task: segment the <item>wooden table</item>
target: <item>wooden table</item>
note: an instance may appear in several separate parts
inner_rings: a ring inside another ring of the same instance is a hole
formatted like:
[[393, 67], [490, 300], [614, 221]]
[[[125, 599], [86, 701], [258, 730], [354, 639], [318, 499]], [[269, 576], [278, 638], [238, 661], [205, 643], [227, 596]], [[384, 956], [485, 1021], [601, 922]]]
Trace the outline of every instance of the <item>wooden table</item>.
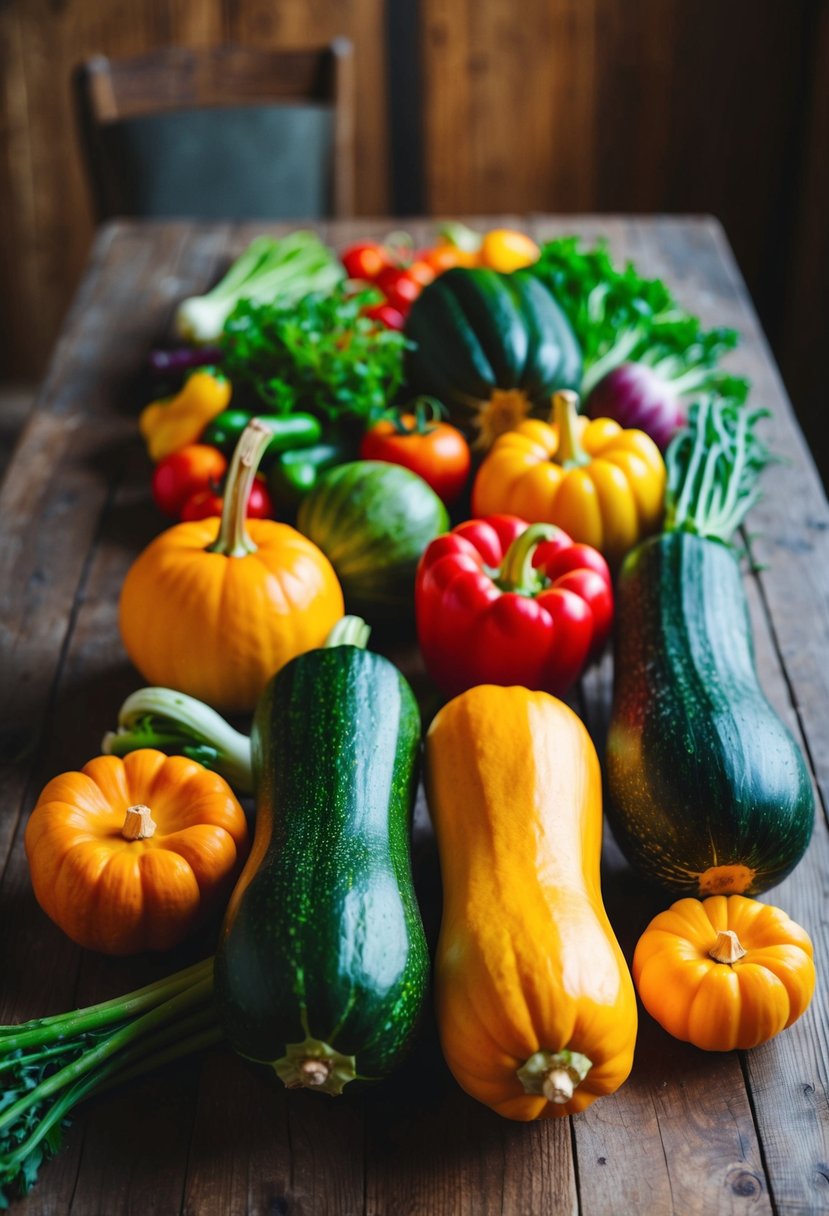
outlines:
[[[522, 1125], [506, 1122], [462, 1094], [442, 1063], [432, 1026], [427, 1024], [412, 1058], [392, 1080], [375, 1090], [336, 1099], [285, 1090], [221, 1048], [93, 1101], [78, 1112], [62, 1153], [42, 1169], [40, 1182], [19, 1212], [206, 1214], [489, 1213], [681, 1214], [829, 1212], [829, 1023], [826, 988], [829, 972], [829, 853], [825, 805], [829, 782], [829, 508], [723, 234], [711, 219], [536, 217], [518, 220], [539, 239], [568, 232], [608, 237], [614, 253], [669, 281], [680, 301], [710, 325], [733, 325], [745, 336], [732, 367], [752, 376], [755, 402], [772, 410], [765, 436], [781, 459], [765, 474], [765, 497], [749, 518], [759, 570], [746, 578], [763, 687], [805, 747], [819, 795], [814, 841], [794, 875], [769, 895], [810, 931], [816, 944], [820, 984], [812, 1007], [799, 1023], [765, 1046], [747, 1053], [707, 1054], [671, 1039], [643, 1013], [633, 1073], [622, 1089], [573, 1119]], [[116, 995], [210, 952], [207, 935], [174, 956], [113, 960], [77, 950], [41, 913], [31, 894], [22, 840], [27, 817], [45, 780], [95, 756], [124, 696], [142, 682], [126, 661], [116, 629], [116, 597], [131, 559], [163, 524], [149, 500], [149, 466], [137, 433], [136, 414], [147, 398], [140, 371], [148, 347], [164, 336], [176, 301], [204, 289], [261, 226], [121, 223], [102, 229], [37, 403], [0, 494], [0, 627], [2, 634], [0, 813], [0, 1021], [12, 1022]], [[659, 902], [646, 893], [607, 840], [604, 887], [608, 909], [627, 956]], [[586, 678], [578, 702], [600, 747], [607, 714], [611, 671], [607, 660]], [[416, 869], [425, 918], [434, 931], [437, 879], [431, 839], [421, 820], [416, 839]], [[322, 227], [334, 245], [404, 224], [365, 220]], [[428, 223], [406, 224], [418, 241], [434, 234]]]

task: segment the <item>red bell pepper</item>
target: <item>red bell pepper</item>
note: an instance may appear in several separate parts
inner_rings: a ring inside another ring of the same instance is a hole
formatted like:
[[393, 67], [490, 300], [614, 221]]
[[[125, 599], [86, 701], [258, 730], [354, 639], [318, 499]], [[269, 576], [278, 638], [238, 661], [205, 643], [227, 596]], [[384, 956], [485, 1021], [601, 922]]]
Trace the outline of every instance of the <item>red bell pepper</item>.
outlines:
[[605, 558], [591, 546], [576, 543], [559, 527], [542, 523], [530, 525], [515, 516], [494, 515], [462, 524], [431, 542], [423, 555], [417, 571], [415, 599], [418, 640], [428, 673], [445, 694], [454, 695], [476, 684], [518, 685], [562, 695], [580, 675], [586, 663], [600, 651], [609, 635], [613, 614], [612, 580]]

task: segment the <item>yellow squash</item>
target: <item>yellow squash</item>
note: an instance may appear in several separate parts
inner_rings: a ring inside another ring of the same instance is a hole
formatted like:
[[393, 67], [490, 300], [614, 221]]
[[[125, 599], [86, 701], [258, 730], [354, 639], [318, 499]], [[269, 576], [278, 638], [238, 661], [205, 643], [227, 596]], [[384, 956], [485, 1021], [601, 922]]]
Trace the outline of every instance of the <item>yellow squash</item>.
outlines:
[[451, 1071], [465, 1091], [506, 1117], [523, 1120], [573, 1113], [617, 1089], [630, 1073], [637, 1027], [636, 1001], [631, 977], [604, 909], [598, 880], [602, 833], [601, 780], [597, 756], [584, 725], [566, 705], [548, 694], [482, 684], [449, 701], [433, 720], [426, 743], [427, 797], [437, 836], [444, 894], [444, 907], [435, 967], [437, 1015], [442, 1048]]
[[561, 527], [576, 540], [599, 549], [614, 569], [639, 540], [657, 530], [662, 520], [666, 477], [664, 461], [656, 444], [642, 430], [624, 429], [613, 420], [603, 418], [592, 420], [576, 414], [577, 398], [573, 392], [562, 391], [554, 395], [554, 425], [535, 419], [526, 420], [497, 439], [480, 467], [473, 487], [472, 514], [476, 517], [503, 513], [516, 515], [530, 522], [549, 522]]
[[700, 902], [692, 898], [682, 898], [652, 920], [638, 942], [633, 959], [633, 974], [642, 1003], [654, 1019], [675, 1037], [706, 1050], [724, 1051], [756, 1047], [793, 1023], [809, 1005], [815, 985], [814, 951], [808, 934], [780, 909], [740, 895], [717, 895]]
[[193, 931], [229, 892], [248, 847], [245, 815], [225, 780], [195, 761], [143, 748], [123, 758], [103, 755], [87, 763], [81, 771], [64, 773], [51, 780], [42, 792], [26, 828], [25, 845], [35, 895], [44, 911], [76, 942], [86, 948], [119, 955], [172, 948]]

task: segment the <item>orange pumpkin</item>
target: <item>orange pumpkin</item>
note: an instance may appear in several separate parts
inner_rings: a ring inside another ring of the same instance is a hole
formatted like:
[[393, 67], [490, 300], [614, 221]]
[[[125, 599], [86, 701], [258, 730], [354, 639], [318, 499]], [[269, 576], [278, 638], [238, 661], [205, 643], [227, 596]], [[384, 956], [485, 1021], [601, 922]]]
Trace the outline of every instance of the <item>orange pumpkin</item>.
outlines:
[[575, 1113], [621, 1085], [631, 1069], [637, 1024], [636, 1001], [630, 974], [603, 907], [598, 876], [602, 835], [601, 778], [596, 752], [582, 722], [561, 700], [521, 687], [476, 686], [446, 704], [433, 719], [426, 741], [427, 800], [437, 836], [445, 903], [435, 964], [437, 1019], [444, 1056], [456, 1079], [469, 1094], [508, 1118], [526, 1120]]
[[270, 520], [246, 520], [245, 506], [258, 463], [272, 435], [265, 425], [254, 419], [240, 438], [228, 478], [221, 521], [213, 518], [179, 524], [162, 533], [141, 553], [128, 572], [121, 593], [119, 619], [122, 640], [131, 660], [149, 683], [178, 689], [226, 712], [252, 711], [263, 686], [289, 659], [321, 644], [344, 611], [342, 590], [332, 566], [320, 549], [290, 526]]
[[723, 1051], [756, 1047], [793, 1023], [809, 1006], [815, 983], [813, 948], [808, 934], [779, 908], [739, 895], [717, 895], [701, 901], [691, 898], [682, 898], [652, 920], [638, 942], [633, 959], [633, 974], [642, 1003], [651, 1015], [671, 1035], [706, 1050]]
[[247, 850], [248, 834], [244, 813], [225, 780], [192, 760], [143, 748], [124, 757], [102, 756], [92, 760], [79, 772], [66, 772], [47, 783], [26, 826], [25, 844], [35, 896], [46, 914], [80, 946], [122, 956], [145, 950], [167, 950], [184, 939], [227, 894]]

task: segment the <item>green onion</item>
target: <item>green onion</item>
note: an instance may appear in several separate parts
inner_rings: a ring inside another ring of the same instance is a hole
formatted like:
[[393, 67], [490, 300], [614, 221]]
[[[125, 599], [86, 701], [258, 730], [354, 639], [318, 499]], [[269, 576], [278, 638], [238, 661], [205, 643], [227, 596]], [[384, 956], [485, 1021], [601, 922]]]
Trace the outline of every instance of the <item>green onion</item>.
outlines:
[[177, 334], [187, 341], [201, 344], [215, 342], [221, 335], [226, 319], [241, 300], [288, 305], [310, 292], [329, 292], [344, 278], [344, 270], [335, 256], [313, 232], [300, 230], [278, 239], [263, 235], [255, 239], [233, 264], [218, 284], [209, 293], [184, 300], [177, 308], [174, 323]]
[[68, 1113], [83, 1099], [218, 1042], [222, 1037], [213, 1006], [213, 962], [211, 958], [128, 995], [79, 1010], [0, 1028], [0, 1208], [5, 1209], [13, 1197], [27, 1193], [35, 1183], [40, 1164], [59, 1149]]
[[119, 712], [117, 730], [104, 735], [102, 749], [105, 754], [123, 756], [140, 748], [154, 748], [169, 754], [183, 755], [220, 774], [240, 793], [251, 793], [253, 788], [249, 738], [232, 727], [213, 709], [194, 698], [171, 689], [147, 686], [132, 694], [125, 700]]
[[750, 410], [741, 403], [710, 395], [691, 405], [687, 427], [676, 434], [666, 453], [667, 477], [665, 531], [687, 531], [727, 543], [759, 496], [758, 477], [773, 457], [755, 433], [756, 422], [769, 414], [764, 410]]

